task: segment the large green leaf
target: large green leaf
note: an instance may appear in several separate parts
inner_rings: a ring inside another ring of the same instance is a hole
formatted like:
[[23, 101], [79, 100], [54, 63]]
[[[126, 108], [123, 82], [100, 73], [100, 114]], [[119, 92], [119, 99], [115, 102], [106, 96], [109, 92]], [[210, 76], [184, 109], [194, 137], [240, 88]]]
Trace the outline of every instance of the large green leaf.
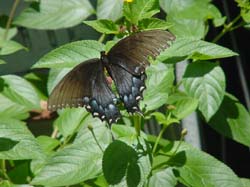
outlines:
[[[215, 187], [220, 186], [235, 187], [243, 187], [241, 181], [228, 166], [218, 160], [210, 155], [197, 149], [193, 148], [189, 145], [182, 143], [182, 144], [175, 155], [171, 157], [171, 158], [167, 163], [174, 168], [174, 173], [176, 177], [178, 177], [179, 181], [189, 187]], [[173, 146], [171, 150], [171, 155], [175, 151], [177, 147], [179, 142], [176, 142], [174, 146]]]
[[66, 44], [58, 48], [53, 50], [41, 58], [33, 67], [36, 68], [54, 68], [73, 67], [78, 64], [92, 58], [99, 58], [100, 56], [100, 51], [102, 51], [104, 47], [102, 44], [96, 41], [92, 40], [85, 40], [81, 41], [78, 41]]
[[228, 137], [249, 147], [250, 145], [250, 139], [249, 135], [250, 133], [250, 115], [244, 106], [233, 96], [229, 94], [226, 94], [222, 103], [217, 113], [213, 116], [209, 122], [209, 125], [217, 131], [222, 134]]
[[76, 184], [83, 181], [93, 178], [101, 174], [102, 156], [103, 154], [96, 142], [93, 136], [87, 126], [91, 124], [95, 135], [100, 145], [103, 149], [110, 143], [111, 139], [110, 133], [105, 126], [98, 121], [91, 121], [94, 123], [87, 122], [83, 124], [85, 124], [79, 133], [79, 134], [73, 144], [67, 146], [56, 153], [50, 157], [45, 165], [36, 176], [31, 183], [35, 185], [54, 186], [66, 186]]
[[62, 135], [66, 138], [67, 138], [67, 136], [71, 135], [76, 132], [77, 128], [79, 128], [82, 121], [88, 114], [87, 111], [83, 108], [65, 108], [67, 109], [63, 109], [59, 116], [56, 120], [54, 124], [59, 130]]
[[177, 38], [184, 37], [194, 37], [192, 38], [200, 39], [204, 38], [204, 37], [206, 33], [206, 28], [203, 20], [198, 19], [194, 19], [180, 18], [170, 15], [169, 14], [167, 21], [174, 25], [170, 30]]
[[[112, 127], [112, 131], [115, 138], [116, 136], [116, 140], [120, 140], [124, 142], [135, 149], [139, 158], [137, 162], [133, 162], [133, 166], [130, 166], [136, 170], [134, 174], [137, 178], [135, 180], [131, 179], [131, 175], [127, 174], [126, 175], [126, 179], [124, 176], [123, 180], [116, 186], [118, 187], [126, 185], [126, 183], [130, 184], [131, 186], [136, 183], [137, 185], [137, 180], [140, 174], [140, 180], [138, 187], [140, 187], [144, 186], [145, 182], [146, 182], [151, 171], [151, 163], [150, 146], [146, 141], [147, 137], [146, 136], [143, 132], [141, 132], [141, 136], [139, 137], [136, 135], [135, 128], [122, 125], [115, 125], [113, 126]], [[140, 173], [138, 171], [138, 165], [140, 169]]]
[[101, 33], [108, 34], [117, 34], [119, 33], [119, 29], [118, 25], [116, 25], [113, 21], [105, 19], [99, 19], [101, 20], [85, 21], [83, 22], [88, 25], [97, 31]]
[[26, 108], [31, 109], [39, 109], [40, 107], [40, 100], [36, 92], [36, 91], [29, 82], [22, 78], [18, 76], [14, 75], [5, 75], [0, 77], [4, 80], [3, 95], [4, 95], [10, 99], [12, 101], [26, 107]]
[[178, 37], [194, 37], [198, 39], [204, 38], [207, 32], [206, 23], [208, 19], [213, 19], [214, 26], [219, 26], [223, 24], [225, 20], [222, 16], [220, 12], [214, 5], [210, 3], [210, 0], [160, 0], [161, 8], [167, 12], [167, 20], [173, 24], [174, 24], [174, 27], [170, 28], [170, 31], [174, 33]]
[[173, 16], [180, 19], [200, 20], [204, 22], [208, 19], [218, 19], [222, 18], [222, 16], [218, 9], [212, 4], [211, 5], [211, 0], [160, 0], [160, 4], [162, 9], [169, 15]]
[[229, 49], [212, 43], [192, 38], [177, 38], [172, 45], [158, 56], [158, 60], [163, 61], [167, 63], [175, 63], [185, 59], [204, 60], [215, 59], [229, 57], [237, 55], [238, 54]]
[[87, 144], [96, 144], [96, 142], [93, 137], [89, 129], [89, 127], [93, 129], [93, 133], [94, 133], [99, 144], [102, 148], [103, 150], [107, 145], [107, 144], [111, 142], [112, 139], [110, 131], [109, 131], [105, 125], [105, 122], [103, 122], [98, 118], [93, 118], [90, 114], [89, 116], [85, 118], [82, 122], [83, 125], [79, 131], [74, 141], [75, 144], [80, 144], [83, 142]]
[[243, 185], [243, 187], [249, 187], [250, 185], [250, 179], [242, 178], [241, 177], [241, 181]]
[[125, 2], [124, 4], [123, 11], [124, 15], [128, 21], [129, 21], [133, 24], [135, 24], [137, 25], [139, 20], [141, 20], [145, 18], [149, 18], [153, 16], [155, 14], [159, 12], [159, 4], [157, 0], [134, 0], [131, 2]]
[[169, 66], [165, 64], [159, 62], [155, 64], [152, 64], [147, 70], [147, 75], [148, 77], [146, 81], [146, 85], [147, 89], [145, 91], [144, 95], [144, 99], [141, 103], [141, 107], [146, 107], [144, 108], [148, 111], [156, 109], [161, 106], [167, 102], [168, 95], [170, 91], [173, 84], [174, 78], [174, 71], [172, 66]]
[[18, 160], [31, 159], [41, 158], [44, 157], [43, 153], [36, 140], [29, 130], [27, 128], [24, 122], [12, 119], [1, 118], [0, 125], [0, 136], [2, 139], [5, 138], [12, 140], [10, 141], [18, 142], [10, 149], [5, 151], [1, 151], [0, 154], [0, 159]]
[[202, 113], [206, 120], [207, 121], [216, 113], [219, 108], [224, 96], [225, 92], [225, 77], [224, 73], [222, 69], [218, 64], [210, 62], [196, 62], [189, 64], [187, 68], [183, 78], [183, 82], [184, 88], [188, 95], [195, 98], [199, 99], [199, 109]]
[[[104, 175], [106, 179], [109, 184], [116, 184], [120, 182], [123, 178], [125, 175], [129, 163], [131, 163], [134, 159], [135, 161], [138, 159], [136, 151], [130, 146], [123, 142], [118, 140], [116, 140], [110, 144], [105, 150], [104, 152], [102, 166]], [[115, 165], [113, 164], [116, 163]]]
[[26, 119], [29, 115], [27, 107], [21, 105], [12, 101], [2, 94], [0, 94], [0, 117], [11, 118], [22, 119]]
[[121, 17], [122, 15], [123, 0], [114, 0], [116, 1], [110, 0], [98, 0], [97, 3], [97, 18], [100, 19], [109, 19], [115, 21]]
[[149, 182], [149, 186], [152, 187], [175, 187], [177, 184], [177, 180], [173, 173], [173, 172], [171, 168], [166, 168], [168, 169], [165, 169], [161, 171], [155, 173], [150, 177]]
[[26, 9], [14, 20], [14, 24], [30, 28], [39, 29], [55, 29], [66, 28], [74, 26], [80, 23], [89, 16], [93, 13], [93, 9], [91, 5], [88, 0], [52, 0], [54, 1], [48, 0], [41, 0], [39, 6], [39, 10], [32, 7]]

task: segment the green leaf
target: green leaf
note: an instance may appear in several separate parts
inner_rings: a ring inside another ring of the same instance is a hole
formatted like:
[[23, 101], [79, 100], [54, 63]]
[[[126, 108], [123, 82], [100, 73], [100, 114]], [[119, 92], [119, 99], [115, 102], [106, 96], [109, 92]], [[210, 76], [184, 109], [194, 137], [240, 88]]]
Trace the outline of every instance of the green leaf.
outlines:
[[212, 4], [211, 5], [211, 0], [160, 0], [160, 4], [162, 9], [169, 15], [173, 16], [177, 18], [182, 18], [186, 19], [199, 20], [207, 21], [208, 19], [221, 18], [221, 15], [218, 9]]
[[[179, 181], [187, 186], [200, 187], [213, 187], [217, 186], [238, 187], [242, 187], [242, 184], [240, 180], [229, 167], [215, 158], [206, 153], [194, 148], [190, 148], [190, 146], [182, 143], [182, 145], [178, 151], [167, 163], [174, 168], [174, 174], [178, 177]], [[178, 143], [171, 149], [174, 151]]]
[[185, 94], [185, 93], [178, 92], [169, 96], [168, 100], [168, 104], [174, 105], [175, 107], [175, 109], [171, 111], [173, 115], [175, 115], [178, 119], [182, 119], [184, 118], [196, 110], [198, 106], [198, 100]]
[[216, 59], [221, 58], [229, 57], [233, 56], [238, 55], [238, 54], [227, 48], [208, 42], [191, 38], [177, 38], [171, 46], [160, 54], [157, 59], [160, 61], [163, 61], [167, 63], [175, 63], [185, 59], [204, 60]]
[[128, 164], [126, 176], [126, 179], [128, 187], [138, 187], [138, 185], [140, 182], [141, 175], [140, 173], [140, 169], [139, 165], [135, 162], [132, 162], [128, 163]]
[[199, 109], [207, 121], [216, 113], [219, 108], [224, 96], [225, 92], [225, 77], [224, 73], [222, 69], [218, 64], [209, 62], [195, 62], [188, 65], [185, 73], [183, 79], [183, 85], [185, 90], [189, 96], [199, 99]]
[[[137, 136], [133, 127], [124, 126], [120, 125], [113, 125], [112, 128], [113, 135], [116, 137], [116, 140], [120, 140], [124, 142], [129, 146], [134, 147], [132, 148], [136, 150], [139, 160], [133, 159], [132, 159], [130, 163], [136, 164], [139, 166], [140, 170], [140, 182], [137, 187], [143, 187], [146, 182], [151, 171], [151, 154], [150, 156], [151, 149], [146, 140], [147, 138], [145, 134], [144, 133], [140, 134], [143, 136], [139, 137]], [[126, 184], [127, 182], [125, 176], [120, 183], [116, 185], [118, 187], [123, 186], [127, 186]], [[139, 174], [137, 173], [136, 172], [137, 179], [135, 179], [135, 183], [137, 181], [139, 177], [138, 178]], [[126, 130], [126, 133], [121, 132]], [[131, 182], [134, 180], [130, 179], [128, 180], [132, 180]], [[132, 167], [136, 167], [138, 166], [134, 166]]]
[[[123, 142], [118, 140], [115, 140], [106, 148], [104, 152], [102, 166], [104, 175], [106, 179], [109, 184], [116, 184], [120, 182], [125, 175], [127, 168], [128, 164], [133, 160], [137, 160], [137, 154], [135, 150], [134, 149]], [[113, 164], [116, 163], [115, 165]]]
[[[14, 28], [10, 28], [8, 31], [8, 34], [6, 38], [6, 40], [9, 40], [14, 37], [17, 33], [17, 28], [16, 27], [12, 27]], [[6, 31], [7, 30], [0, 27], [0, 40], [3, 39]]]
[[183, 154], [181, 153], [175, 156], [175, 164], [179, 164], [176, 162], [183, 162], [185, 159], [185, 164], [182, 166], [177, 168], [176, 174], [179, 175], [180, 180], [185, 184], [189, 186], [206, 187], [222, 186], [233, 187], [242, 187], [241, 183], [238, 177], [234, 174], [232, 170], [225, 165], [209, 155], [203, 154], [198, 151], [190, 150], [186, 150]]
[[4, 40], [0, 39], [0, 55], [8, 55], [16, 52], [23, 49], [26, 50], [28, 49], [26, 48], [22, 45], [12, 40]]
[[209, 122], [209, 125], [217, 131], [222, 134], [230, 138], [247, 146], [249, 146], [250, 144], [250, 139], [249, 135], [250, 131], [250, 125], [249, 123], [250, 119], [250, 115], [243, 105], [233, 96], [229, 94], [226, 94], [222, 103], [217, 113], [213, 116]]
[[244, 21], [248, 23], [250, 22], [250, 2], [247, 0], [235, 0], [238, 4], [238, 5], [241, 9], [241, 15]]
[[[125, 137], [133, 137], [137, 136], [136, 133], [135, 128], [122, 125], [112, 125], [111, 131], [112, 129], [113, 134], [117, 140], [118, 139]], [[140, 136], [144, 138], [145, 140], [147, 136], [146, 135], [143, 131], [139, 132], [141, 133]]]
[[243, 187], [249, 187], [250, 185], [250, 179], [242, 178], [241, 177], [241, 181], [243, 185]]
[[49, 94], [51, 93], [54, 88], [59, 82], [72, 68], [52, 68], [51, 70], [50, 68], [47, 84], [47, 89]]
[[163, 10], [168, 13], [167, 20], [174, 24], [176, 26], [171, 28], [170, 27], [170, 31], [174, 33], [178, 37], [194, 37], [197, 39], [201, 39], [206, 35], [207, 31], [206, 24], [207, 26], [207, 20], [212, 19], [215, 26], [222, 26], [225, 21], [225, 17], [223, 18], [218, 8], [213, 5], [210, 0], [160, 0], [160, 5]]
[[102, 51], [104, 47], [102, 44], [96, 41], [92, 40], [85, 40], [81, 41], [78, 41], [66, 44], [58, 48], [53, 50], [41, 58], [33, 67], [34, 68], [54, 68], [73, 67], [78, 64], [92, 58], [99, 58], [100, 54], [100, 51]]
[[97, 3], [97, 18], [100, 19], [109, 19], [113, 21], [115, 21], [119, 19], [122, 15], [122, 11], [123, 3], [124, 0], [115, 0], [117, 1], [109, 0], [98, 0]]
[[157, 18], [147, 18], [140, 20], [138, 25], [141, 30], [147, 30], [160, 29], [165, 30], [173, 26], [173, 24]]
[[20, 143], [18, 141], [14, 141], [10, 139], [6, 138], [0, 138], [0, 152], [4, 151], [8, 151], [14, 147], [17, 143]]
[[164, 124], [165, 126], [167, 122], [167, 118], [166, 115], [162, 114], [164, 113], [158, 112], [154, 112], [149, 115], [154, 116], [159, 124]]
[[94, 138], [93, 139], [93, 134], [90, 132], [89, 127], [93, 129], [93, 133], [95, 134], [97, 140], [101, 146], [102, 147], [106, 147], [106, 145], [110, 143], [112, 139], [110, 132], [105, 125], [105, 122], [103, 122], [98, 118], [93, 118], [90, 114], [89, 116], [85, 118], [82, 122], [82, 124], [84, 124], [78, 132], [78, 133], [74, 141], [75, 144], [80, 144], [83, 142], [87, 144], [96, 144], [96, 142]]
[[5, 61], [1, 59], [0, 60], [0, 66], [2, 64], [6, 64], [6, 61]]
[[131, 2], [124, 2], [123, 13], [127, 20], [133, 24], [137, 25], [139, 21], [146, 18], [150, 18], [154, 15], [159, 12], [159, 4], [157, 0], [134, 0]]
[[97, 31], [101, 33], [108, 34], [117, 34], [119, 33], [119, 29], [118, 25], [117, 25], [111, 20], [103, 19], [99, 19], [101, 20], [85, 21], [83, 22], [88, 25]]
[[158, 108], [167, 102], [168, 95], [170, 91], [174, 81], [174, 71], [172, 66], [169, 66], [165, 64], [158, 62], [157, 64], [153, 64], [146, 70], [148, 78], [146, 80], [146, 85], [147, 89], [145, 91], [144, 95], [144, 99], [140, 104], [142, 108], [145, 107], [147, 112], [148, 111], [153, 110]]
[[82, 121], [88, 115], [87, 111], [83, 108], [66, 108], [61, 111], [60, 115], [56, 120], [54, 124], [58, 129], [61, 134], [66, 138], [76, 132], [77, 128], [79, 128]]
[[56, 139], [55, 139], [48, 136], [43, 135], [39, 136], [36, 138], [40, 146], [43, 150], [45, 152], [49, 152], [51, 151], [59, 145], [60, 145], [60, 141]]
[[9, 173], [7, 173], [10, 178], [10, 180], [14, 183], [18, 184], [22, 184], [27, 182], [27, 178], [29, 177], [30, 173], [29, 166], [29, 162], [27, 161], [21, 161], [17, 162], [14, 162], [15, 166], [16, 167], [11, 168], [8, 172]]
[[[82, 128], [78, 134], [75, 141], [71, 144], [60, 150], [49, 158], [44, 166], [32, 181], [32, 184], [36, 185], [53, 186], [66, 186], [76, 184], [80, 182], [94, 178], [101, 174], [102, 155], [103, 155], [94, 138], [90, 131], [87, 127], [90, 123], [87, 120], [85, 124]], [[98, 142], [99, 142], [100, 146], [104, 148], [110, 143], [111, 139], [110, 133], [104, 125], [100, 123], [91, 123], [93, 126], [93, 130]]]
[[93, 9], [91, 5], [88, 0], [76, 0], [78, 1], [72, 0], [41, 0], [39, 6], [39, 11], [32, 7], [26, 9], [14, 20], [14, 24], [30, 28], [39, 29], [58, 29], [71, 27], [76, 25], [80, 23], [89, 16], [93, 13]]
[[[0, 127], [0, 137], [2, 138], [9, 139], [14, 142], [18, 142], [15, 146], [10, 149], [5, 151], [1, 151], [0, 154], [0, 159], [17, 160], [31, 159], [40, 158], [44, 156], [36, 140], [31, 133], [27, 128], [24, 122], [18, 121], [19, 120], [1, 118]], [[13, 144], [9, 145], [13, 146]]]
[[149, 186], [152, 187], [173, 187], [177, 185], [177, 180], [173, 173], [172, 168], [168, 168], [166, 169], [165, 169], [161, 171], [155, 173], [150, 177], [149, 182]]
[[23, 106], [20, 104], [16, 103], [9, 99], [5, 96], [2, 94], [0, 94], [0, 117], [10, 118], [14, 118], [22, 120], [28, 118], [29, 116], [28, 110], [27, 107]]
[[28, 109], [40, 109], [40, 99], [37, 94], [36, 91], [29, 82], [22, 78], [18, 76], [14, 75], [5, 75], [0, 77], [4, 80], [3, 94], [14, 102], [26, 107]]
[[172, 23], [174, 26], [170, 28], [170, 30], [177, 38], [186, 37], [192, 37], [196, 39], [203, 39], [206, 34], [206, 28], [203, 20], [198, 19], [194, 19], [180, 18], [170, 15], [167, 17], [168, 22]]

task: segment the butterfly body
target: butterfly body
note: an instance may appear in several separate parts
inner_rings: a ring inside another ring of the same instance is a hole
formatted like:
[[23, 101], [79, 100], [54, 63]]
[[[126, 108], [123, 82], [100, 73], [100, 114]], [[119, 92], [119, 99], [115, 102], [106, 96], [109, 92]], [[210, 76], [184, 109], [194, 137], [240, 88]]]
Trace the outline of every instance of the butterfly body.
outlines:
[[[106, 121], [111, 124], [117, 121], [121, 115], [119, 110], [116, 105], [117, 97], [119, 97], [127, 111], [130, 113], [141, 113], [139, 106], [139, 102], [143, 97], [143, 92], [146, 88], [145, 83], [146, 76], [145, 71], [149, 63], [148, 56], [155, 58], [161, 51], [169, 46], [168, 42], [174, 40], [175, 38], [172, 34], [166, 31], [159, 30], [147, 31], [134, 34], [121, 40], [115, 45], [111, 49], [107, 54], [102, 50], [100, 59], [91, 59], [78, 65], [69, 72], [59, 83], [54, 89], [51, 94], [48, 101], [48, 109], [53, 111], [65, 107], [84, 107], [94, 116]], [[119, 95], [114, 94], [110, 87], [110, 86], [104, 73], [105, 68], [115, 84], [118, 94]]]

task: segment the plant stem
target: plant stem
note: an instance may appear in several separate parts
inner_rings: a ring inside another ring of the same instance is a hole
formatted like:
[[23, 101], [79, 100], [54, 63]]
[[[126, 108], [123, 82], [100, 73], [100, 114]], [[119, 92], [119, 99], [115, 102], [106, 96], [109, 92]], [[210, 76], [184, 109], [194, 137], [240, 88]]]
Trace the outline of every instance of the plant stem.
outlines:
[[55, 139], [58, 133], [58, 129], [59, 128], [55, 127], [51, 135], [52, 136], [50, 137]]
[[223, 29], [212, 41], [214, 43], [215, 43], [221, 38], [228, 32], [232, 30], [232, 28], [235, 28], [234, 25], [241, 17], [241, 15], [238, 15], [238, 16], [234, 18], [234, 20], [229, 23], [230, 24], [225, 25]]
[[154, 154], [159, 143], [160, 139], [161, 139], [163, 134], [165, 131], [167, 127], [168, 126], [163, 126], [163, 127], [160, 132], [157, 138], [153, 148], [152, 154]]
[[98, 42], [102, 42], [101, 43], [105, 40], [106, 36], [106, 34], [102, 34], [98, 40]]
[[102, 152], [104, 152], [96, 137], [92, 127], [90, 128], [88, 128], [92, 134], [96, 143]]
[[6, 29], [3, 37], [3, 40], [6, 40], [8, 35], [8, 34], [11, 24], [13, 18], [18, 4], [20, 0], [15, 0], [15, 2], [13, 4], [9, 17], [6, 25]]
[[140, 136], [141, 124], [141, 117], [139, 116], [134, 116], [134, 123], [137, 137], [138, 136], [139, 137]]
[[6, 165], [5, 160], [2, 160], [1, 166], [1, 170], [0, 171], [5, 179], [9, 180], [10, 181], [11, 181], [9, 177], [6, 172]]

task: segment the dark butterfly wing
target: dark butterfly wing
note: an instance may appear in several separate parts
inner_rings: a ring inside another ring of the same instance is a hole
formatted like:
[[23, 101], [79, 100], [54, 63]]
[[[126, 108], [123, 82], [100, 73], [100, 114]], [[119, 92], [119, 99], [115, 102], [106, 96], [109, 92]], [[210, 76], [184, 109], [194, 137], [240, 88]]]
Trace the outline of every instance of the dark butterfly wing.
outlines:
[[103, 65], [99, 59], [92, 59], [78, 65], [65, 76], [54, 89], [51, 94], [48, 101], [48, 109], [52, 111], [66, 107], [78, 107], [85, 106], [88, 111], [91, 112], [94, 117], [98, 117], [102, 120], [106, 120], [110, 124], [116, 121], [120, 116], [119, 110], [117, 108], [114, 103], [115, 95], [111, 90], [107, 82], [104, 72]]
[[145, 70], [149, 63], [148, 57], [150, 56], [154, 59], [163, 50], [169, 47], [169, 42], [175, 40], [175, 36], [167, 31], [159, 30], [153, 30], [151, 31], [146, 31], [137, 33], [125, 38], [121, 40], [113, 47], [112, 47], [107, 56], [109, 63], [108, 69], [114, 81], [121, 99], [122, 99], [124, 105], [128, 112], [140, 112], [138, 105], [139, 100], [142, 99], [142, 93], [145, 88], [145, 78], [146, 80]]
[[112, 74], [111, 75], [115, 82], [116, 87], [120, 97], [123, 102], [125, 107], [129, 113], [133, 113], [136, 112], [141, 113], [140, 109], [138, 105], [139, 104], [139, 100], [142, 99], [142, 95], [143, 91], [146, 87], [144, 81], [145, 83], [146, 75], [144, 74], [138, 75], [134, 75], [117, 65], [113, 65], [112, 64], [111, 69]]
[[149, 64], [148, 56], [154, 58], [161, 53], [160, 52], [169, 47], [169, 42], [175, 40], [175, 36], [168, 31], [160, 30], [152, 30], [150, 31], [145, 31], [133, 34], [121, 40], [116, 44], [112, 47], [108, 54], [108, 59], [111, 64], [115, 64], [121, 66], [129, 72], [135, 75], [139, 75], [144, 73], [146, 68]]

